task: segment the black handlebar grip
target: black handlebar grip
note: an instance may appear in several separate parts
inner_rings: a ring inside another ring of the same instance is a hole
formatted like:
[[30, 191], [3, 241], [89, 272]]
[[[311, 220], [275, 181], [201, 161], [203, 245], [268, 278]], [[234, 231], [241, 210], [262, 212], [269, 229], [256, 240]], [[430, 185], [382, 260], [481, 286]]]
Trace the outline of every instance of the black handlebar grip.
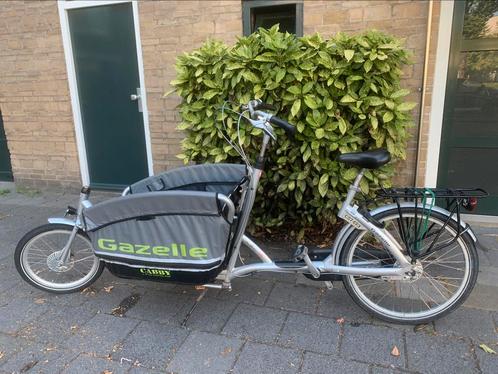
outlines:
[[266, 110], [276, 111], [278, 109], [274, 106], [269, 104], [263, 103], [262, 103], [257, 106], [257, 109], [261, 109]]
[[296, 129], [295, 127], [286, 121], [279, 118], [275, 116], [272, 116], [269, 121], [271, 123], [281, 128], [286, 132], [288, 136], [292, 137], [295, 135]]

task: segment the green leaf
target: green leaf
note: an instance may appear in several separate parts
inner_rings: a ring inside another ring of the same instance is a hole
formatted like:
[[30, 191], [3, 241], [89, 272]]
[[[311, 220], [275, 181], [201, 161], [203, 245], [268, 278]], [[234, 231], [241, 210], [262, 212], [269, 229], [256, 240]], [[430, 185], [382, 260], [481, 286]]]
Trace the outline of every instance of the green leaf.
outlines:
[[489, 354], [496, 354], [498, 353], [487, 345], [483, 343], [478, 346], [485, 352]]
[[376, 116], [371, 116], [370, 118], [370, 122], [372, 126], [373, 129], [377, 129], [378, 125], [378, 120]]
[[368, 73], [371, 69], [373, 65], [373, 62], [370, 60], [366, 60], [363, 66], [363, 67], [365, 71], [366, 72]]
[[252, 72], [247, 70], [242, 72], [242, 76], [247, 80], [253, 83], [259, 83], [260, 81], [260, 79]]
[[324, 104], [327, 110], [329, 110], [333, 108], [333, 101], [328, 97], [327, 96], [324, 100]]
[[351, 103], [356, 101], [355, 99], [348, 94], [347, 94], [343, 96], [340, 101], [342, 103]]
[[409, 94], [411, 92], [407, 89], [402, 89], [398, 90], [393, 93], [392, 93], [390, 97], [393, 99], [400, 98], [398, 97], [403, 97]]
[[321, 196], [324, 197], [326, 194], [328, 190], [328, 185], [329, 175], [327, 174], [323, 174], [320, 178], [318, 186], [318, 189]]
[[220, 93], [219, 92], [218, 90], [210, 90], [206, 92], [205, 92], [202, 97], [207, 100], [209, 100]]
[[320, 139], [324, 137], [325, 136], [325, 132], [324, 129], [320, 128], [319, 128], [315, 130], [315, 135], [317, 139]]
[[346, 59], [348, 62], [353, 58], [355, 53], [354, 50], [344, 50], [344, 55]]
[[292, 117], [296, 117], [301, 107], [301, 99], [297, 99], [293, 104], [291, 108], [291, 111]]
[[343, 174], [343, 178], [349, 181], [353, 180], [356, 177], [357, 173], [356, 169], [352, 168], [351, 169], [347, 169], [345, 173]]
[[309, 82], [305, 84], [302, 89], [302, 94], [306, 94], [306, 93], [310, 92], [313, 87], [315, 83], [313, 82]]
[[286, 71], [282, 69], [280, 71], [279, 69], [276, 75], [276, 79], [275, 77], [277, 83], [281, 81], [284, 77], [286, 73]]
[[369, 186], [368, 182], [364, 177], [360, 182], [360, 188], [362, 192], [362, 193], [367, 194], [369, 193]]
[[342, 134], [344, 135], [346, 133], [347, 129], [347, 124], [345, 120], [341, 117], [340, 116], [338, 120], [339, 124], [339, 129], [341, 133]]
[[287, 185], [286, 183], [283, 183], [279, 184], [279, 185], [277, 189], [277, 193], [280, 193], [286, 190], [287, 190]]
[[418, 104], [414, 102], [404, 102], [396, 107], [397, 110], [401, 112], [408, 111], [412, 110]]
[[304, 98], [304, 101], [307, 106], [311, 109], [317, 109], [318, 107], [318, 103], [316, 102], [314, 97], [310, 95], [306, 95]]
[[308, 159], [309, 159], [311, 155], [311, 151], [310, 147], [307, 147], [304, 153], [303, 152], [303, 157], [302, 157], [304, 162], [308, 161]]
[[388, 111], [385, 113], [384, 114], [382, 118], [384, 123], [387, 123], [393, 120], [394, 116], [392, 112]]
[[289, 86], [291, 87], [287, 88], [287, 91], [295, 95], [300, 95], [301, 93], [301, 89], [297, 86], [293, 85], [295, 86]]

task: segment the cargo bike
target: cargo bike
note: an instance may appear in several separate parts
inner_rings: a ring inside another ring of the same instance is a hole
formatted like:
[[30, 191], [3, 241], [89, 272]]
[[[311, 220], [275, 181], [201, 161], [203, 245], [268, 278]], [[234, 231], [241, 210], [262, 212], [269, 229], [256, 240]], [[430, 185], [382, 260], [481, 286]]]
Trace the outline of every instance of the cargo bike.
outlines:
[[[49, 218], [49, 224], [33, 229], [21, 239], [15, 251], [15, 264], [22, 277], [33, 286], [54, 293], [68, 293], [84, 289], [98, 278], [105, 267], [113, 274], [119, 277], [191, 284], [205, 287], [230, 290], [233, 279], [260, 272], [299, 273], [332, 287], [332, 281], [342, 280], [347, 291], [357, 304], [371, 314], [386, 321], [413, 324], [424, 323], [445, 315], [463, 303], [474, 287], [478, 271], [477, 239], [470, 226], [461, 219], [461, 208], [474, 209], [478, 199], [487, 195], [482, 189], [436, 189], [414, 188], [379, 189], [376, 209], [369, 210], [366, 204], [357, 205], [355, 197], [360, 191], [359, 185], [366, 169], [376, 169], [390, 161], [390, 153], [382, 149], [340, 155], [338, 160], [361, 170], [350, 187], [337, 215], [346, 222], [330, 248], [313, 250], [299, 244], [289, 260], [274, 260], [257, 244], [245, 234], [270, 140], [276, 141], [274, 126], [282, 128], [289, 137], [296, 131], [293, 126], [268, 112], [272, 108], [259, 100], [253, 100], [240, 108], [238, 129], [243, 118], [252, 126], [262, 130], [262, 146], [253, 166], [240, 145], [225, 137], [243, 158], [245, 164], [207, 164], [182, 167], [143, 179], [127, 187], [120, 196], [97, 204], [91, 204], [89, 187], [82, 188], [77, 209], [69, 207], [64, 218]], [[252, 252], [257, 261], [247, 264], [238, 263], [241, 247]]]

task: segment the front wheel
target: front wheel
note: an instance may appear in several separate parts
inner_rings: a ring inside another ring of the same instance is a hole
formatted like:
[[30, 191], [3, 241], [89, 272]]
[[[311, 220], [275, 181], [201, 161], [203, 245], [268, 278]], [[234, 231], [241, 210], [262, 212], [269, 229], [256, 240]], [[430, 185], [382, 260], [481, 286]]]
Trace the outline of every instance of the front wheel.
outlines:
[[104, 265], [94, 254], [90, 240], [82, 230], [78, 231], [71, 245], [69, 258], [64, 264], [59, 261], [61, 251], [69, 240], [73, 227], [59, 224], [48, 224], [36, 228], [25, 235], [18, 244], [15, 251], [15, 265], [22, 278], [35, 287], [49, 292], [62, 294], [79, 291], [87, 287], [95, 281], [103, 271]]
[[[457, 223], [451, 220], [445, 225], [448, 216], [432, 210], [429, 220], [426, 233], [418, 249], [422, 255], [415, 260], [421, 271], [410, 280], [361, 276], [344, 276], [343, 281], [346, 289], [356, 303], [375, 317], [391, 322], [407, 324], [416, 324], [425, 323], [441, 317], [452, 311], [465, 301], [475, 285], [478, 272], [478, 256], [473, 240], [467, 232], [451, 244], [438, 250], [425, 253], [425, 251], [436, 238], [435, 248], [441, 244], [449, 243], [457, 234]], [[345, 242], [340, 258], [342, 265], [368, 267], [397, 267], [396, 261], [371, 232], [360, 230], [354, 230]], [[385, 224], [385, 228], [404, 248], [404, 255], [409, 257], [400, 235], [400, 218], [398, 209], [394, 208], [378, 214], [373, 218]], [[420, 228], [423, 212], [419, 207], [416, 215], [413, 207], [403, 207], [402, 216], [406, 227], [414, 227], [416, 216]], [[437, 237], [439, 231], [443, 232]]]

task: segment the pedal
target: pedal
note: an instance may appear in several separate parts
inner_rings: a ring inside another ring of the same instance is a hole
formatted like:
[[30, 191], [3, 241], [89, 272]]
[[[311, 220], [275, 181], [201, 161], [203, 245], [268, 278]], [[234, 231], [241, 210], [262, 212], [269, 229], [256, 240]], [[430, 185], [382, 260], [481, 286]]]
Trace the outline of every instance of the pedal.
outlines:
[[292, 259], [295, 262], [304, 261], [310, 273], [315, 279], [320, 277], [320, 272], [314, 265], [308, 254], [308, 249], [307, 247], [303, 245], [299, 245], [296, 249], [293, 254]]

